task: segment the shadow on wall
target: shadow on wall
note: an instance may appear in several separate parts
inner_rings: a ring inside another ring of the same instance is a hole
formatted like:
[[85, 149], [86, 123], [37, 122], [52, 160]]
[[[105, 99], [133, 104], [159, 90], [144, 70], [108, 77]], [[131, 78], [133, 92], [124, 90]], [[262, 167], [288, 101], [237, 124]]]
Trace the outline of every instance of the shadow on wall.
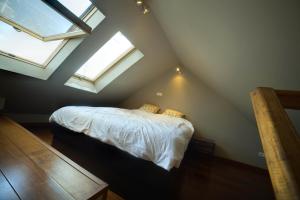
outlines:
[[0, 98], [0, 112], [3, 108], [4, 109], [5, 102], [5, 98], [1, 97]]
[[192, 122], [195, 129], [194, 137], [199, 138], [204, 138], [214, 140], [216, 144], [216, 155], [222, 157], [242, 162], [259, 167], [265, 167], [265, 161], [257, 156], [262, 150], [257, 129], [255, 124], [247, 119], [243, 114], [225, 99], [217, 94], [205, 85], [184, 67], [181, 74], [176, 73], [176, 69], [172, 69], [165, 74], [157, 78], [123, 102], [120, 107], [135, 109], [146, 103], [151, 103], [161, 106], [161, 112], [168, 108], [177, 110], [182, 112], [186, 115], [186, 119]]
[[294, 126], [299, 136], [300, 136], [300, 110], [296, 110], [286, 109], [286, 111]]

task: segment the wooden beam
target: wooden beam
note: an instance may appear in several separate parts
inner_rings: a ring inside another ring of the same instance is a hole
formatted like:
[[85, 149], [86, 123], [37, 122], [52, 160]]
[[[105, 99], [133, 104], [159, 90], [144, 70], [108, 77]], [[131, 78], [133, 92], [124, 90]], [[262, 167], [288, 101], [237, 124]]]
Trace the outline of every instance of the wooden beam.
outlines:
[[276, 93], [280, 101], [284, 108], [293, 109], [295, 109], [300, 110], [300, 91], [294, 91], [280, 90], [276, 90]]
[[275, 91], [270, 88], [258, 88], [251, 93], [251, 97], [260, 135], [271, 179], [277, 200], [289, 200], [300, 199], [300, 141], [295, 129], [292, 124], [279, 100]]

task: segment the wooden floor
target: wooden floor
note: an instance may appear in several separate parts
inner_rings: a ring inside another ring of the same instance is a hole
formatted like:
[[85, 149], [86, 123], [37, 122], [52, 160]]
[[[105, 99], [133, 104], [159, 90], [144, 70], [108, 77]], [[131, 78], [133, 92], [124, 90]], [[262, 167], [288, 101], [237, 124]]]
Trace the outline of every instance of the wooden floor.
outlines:
[[82, 168], [52, 147], [43, 142], [30, 132], [13, 121], [0, 116], [0, 199], [4, 200], [9, 199], [68, 199], [72, 200], [77, 199], [105, 199], [107, 193], [108, 185], [97, 177]]
[[[36, 127], [35, 126], [33, 127], [29, 125], [31, 127], [27, 128], [29, 129], [41, 139], [48, 144], [51, 145], [53, 140], [53, 135], [50, 130], [49, 128], [41, 127], [40, 126]], [[107, 200], [124, 200], [123, 198], [113, 192], [109, 190], [108, 191], [107, 196]]]
[[[267, 171], [252, 167], [243, 164], [219, 158], [214, 158], [191, 154], [187, 154], [184, 159], [179, 169], [179, 175], [176, 183], [178, 186], [178, 191], [174, 191], [179, 199], [187, 200], [202, 199], [206, 200], [223, 199], [253, 199], [257, 200], [262, 199], [262, 200], [275, 199], [269, 176], [268, 175]], [[98, 162], [94, 160], [83, 162], [81, 158], [85, 155], [78, 155], [80, 154], [73, 155], [70, 152], [67, 156], [72, 158], [76, 162], [84, 167], [96, 175], [99, 173], [96, 168], [91, 166]], [[45, 141], [50, 144], [52, 140], [52, 134], [49, 128], [45, 127], [28, 127], [32, 132]], [[122, 199], [120, 196], [126, 199], [127, 197], [119, 191], [113, 191], [108, 194], [110, 200], [117, 200]], [[131, 185], [130, 180], [128, 180], [128, 185]], [[158, 194], [157, 199], [161, 199]], [[107, 183], [111, 186], [110, 182]]]

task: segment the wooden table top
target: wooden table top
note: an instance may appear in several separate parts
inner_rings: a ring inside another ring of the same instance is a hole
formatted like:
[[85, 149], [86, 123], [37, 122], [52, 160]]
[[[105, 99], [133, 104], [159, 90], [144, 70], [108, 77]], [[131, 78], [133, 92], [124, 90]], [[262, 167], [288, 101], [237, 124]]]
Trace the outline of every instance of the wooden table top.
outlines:
[[57, 199], [61, 200], [66, 199], [96, 199], [106, 195], [108, 185], [104, 182], [81, 167], [53, 148], [43, 142], [30, 132], [21, 126], [11, 120], [4, 117], [0, 117], [0, 199]]

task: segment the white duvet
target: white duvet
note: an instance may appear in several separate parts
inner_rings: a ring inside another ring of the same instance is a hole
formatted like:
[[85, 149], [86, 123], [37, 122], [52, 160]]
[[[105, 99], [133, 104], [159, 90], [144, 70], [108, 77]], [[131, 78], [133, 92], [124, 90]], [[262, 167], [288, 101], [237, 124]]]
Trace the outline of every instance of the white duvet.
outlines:
[[175, 167], [179, 167], [180, 163], [183, 158], [185, 151], [194, 131], [192, 124], [188, 121], [184, 119], [158, 114], [154, 114], [139, 110], [130, 110], [117, 108], [101, 107], [95, 107], [67, 106], [56, 111], [50, 116], [50, 121], [53, 121], [66, 128], [76, 132], [81, 132], [94, 138], [96, 138], [105, 143], [116, 146], [118, 148], [129, 153], [134, 156], [148, 160], [153, 162], [164, 169], [169, 170]]

